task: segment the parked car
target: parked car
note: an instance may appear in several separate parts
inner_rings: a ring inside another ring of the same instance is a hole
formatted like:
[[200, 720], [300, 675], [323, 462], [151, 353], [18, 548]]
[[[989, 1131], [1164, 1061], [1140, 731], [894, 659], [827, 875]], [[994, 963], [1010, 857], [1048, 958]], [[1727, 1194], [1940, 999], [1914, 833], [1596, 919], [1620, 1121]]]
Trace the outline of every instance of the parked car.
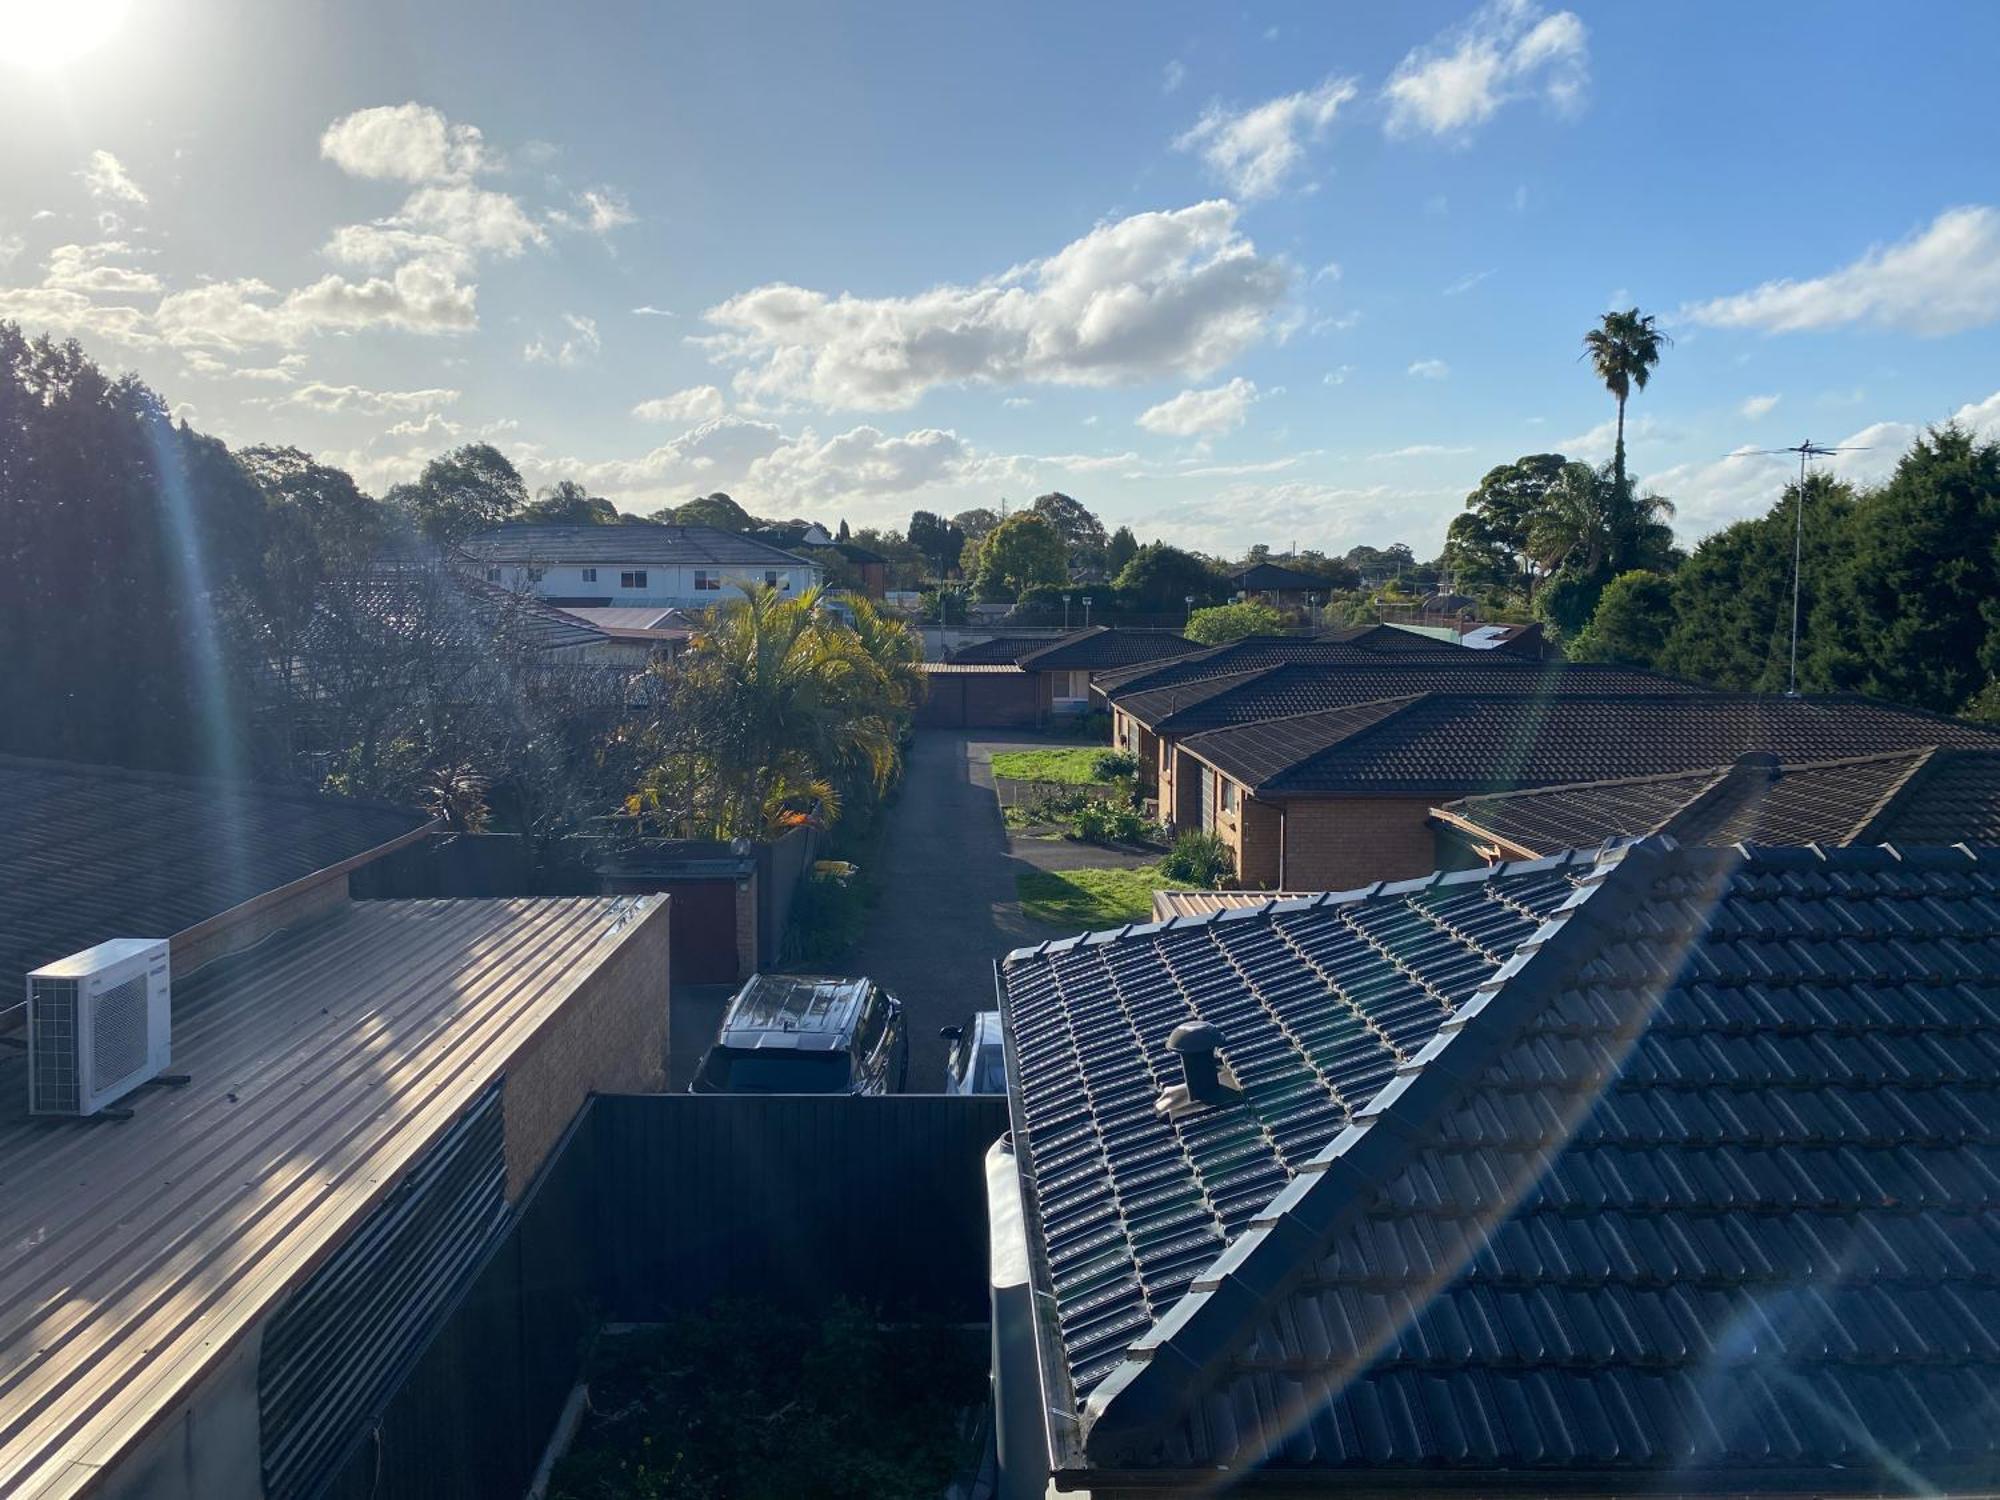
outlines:
[[1006, 1084], [1000, 1013], [996, 1009], [975, 1013], [965, 1025], [940, 1028], [940, 1036], [950, 1044], [947, 1058], [944, 1092], [952, 1095], [1005, 1094]]
[[908, 1042], [901, 1003], [871, 979], [762, 974], [753, 976], [731, 1000], [717, 1035], [689, 1088], [694, 1093], [845, 1093], [871, 1095], [902, 1091], [907, 1082]]

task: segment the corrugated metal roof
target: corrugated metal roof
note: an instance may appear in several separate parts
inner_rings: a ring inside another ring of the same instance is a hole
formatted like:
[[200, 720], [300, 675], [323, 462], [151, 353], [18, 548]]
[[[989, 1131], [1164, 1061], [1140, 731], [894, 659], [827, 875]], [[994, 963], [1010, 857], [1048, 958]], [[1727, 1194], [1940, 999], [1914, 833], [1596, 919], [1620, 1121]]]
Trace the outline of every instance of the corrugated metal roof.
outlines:
[[253, 898], [397, 840], [430, 822], [423, 813], [271, 786], [15, 757], [0, 759], [0, 1013], [21, 1002], [25, 972], [110, 937], [172, 937]]
[[1276, 902], [1307, 900], [1320, 893], [1306, 892], [1262, 891], [1159, 890], [1153, 893], [1153, 920], [1162, 921], [1175, 917], [1200, 917], [1223, 911], [1260, 908]]
[[701, 525], [680, 526], [634, 523], [615, 525], [504, 525], [465, 540], [462, 550], [483, 563], [694, 566], [818, 568], [817, 564], [747, 536]]
[[967, 662], [949, 661], [941, 662], [927, 661], [922, 664], [922, 670], [928, 675], [944, 676], [961, 675], [1025, 675], [1024, 669], [1009, 662]]
[[[1171, 1069], [1158, 1041], [1189, 1014], [1215, 1021], [1238, 1078], [1298, 1060], [1321, 1072], [1400, 1035], [1414, 1046], [1337, 1134], [1234, 1232], [1226, 1153], [1194, 1158], [1194, 1206], [1222, 1223], [1229, 1247], [1200, 1268], [1165, 1317], [1118, 1333], [1138, 1351], [1100, 1375], [1082, 1415], [1085, 1470], [1180, 1472], [1224, 1487], [1240, 1471], [1345, 1472], [1354, 1487], [1457, 1484], [1491, 1491], [1988, 1493], [2000, 1456], [2000, 1002], [2000, 852], [1910, 848], [1721, 850], [1651, 840], [1604, 855], [1545, 922], [1507, 925], [1496, 903], [1533, 865], [1401, 883], [1291, 913], [1239, 914], [1016, 953], [1004, 965], [1009, 1038], [1020, 1077], [1014, 1136], [1036, 1152], [1031, 1225], [1073, 1359], [1091, 1312], [1064, 1281], [1055, 1234], [1083, 1224], [1067, 1183], [1118, 1182], [1090, 1232], [1119, 1247], [1148, 1229], [1147, 1153], [1172, 1163], [1131, 1101]], [[1246, 1082], [1246, 1098], [1174, 1119], [1180, 1142], [1258, 1138], [1316, 1095]], [[1420, 1005], [1410, 984], [1437, 973]]]
[[45, 1498], [80, 1493], [357, 1223], [614, 949], [663, 906], [633, 897], [364, 903], [174, 982], [174, 1066], [193, 1081], [136, 1096], [136, 1117], [123, 1125], [26, 1117], [24, 1060], [0, 1051], [0, 1419], [0, 1494]]

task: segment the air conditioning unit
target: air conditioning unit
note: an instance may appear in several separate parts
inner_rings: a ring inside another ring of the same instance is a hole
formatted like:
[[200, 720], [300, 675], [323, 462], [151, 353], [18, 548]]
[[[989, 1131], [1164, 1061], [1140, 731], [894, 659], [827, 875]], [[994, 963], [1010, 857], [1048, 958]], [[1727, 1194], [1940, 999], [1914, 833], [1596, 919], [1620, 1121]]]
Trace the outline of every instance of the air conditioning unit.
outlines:
[[165, 939], [113, 939], [37, 969], [27, 976], [30, 1113], [81, 1117], [96, 1114], [138, 1086], [162, 1073], [170, 1061], [169, 944]]

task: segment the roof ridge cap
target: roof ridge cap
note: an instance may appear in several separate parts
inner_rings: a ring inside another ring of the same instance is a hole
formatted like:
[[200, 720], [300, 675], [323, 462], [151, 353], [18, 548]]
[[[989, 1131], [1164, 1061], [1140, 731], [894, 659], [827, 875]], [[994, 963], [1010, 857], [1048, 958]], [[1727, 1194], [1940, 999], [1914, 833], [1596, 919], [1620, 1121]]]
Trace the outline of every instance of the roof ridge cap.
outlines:
[[1081, 1415], [1086, 1456], [1094, 1463], [1116, 1463], [1143, 1449], [1215, 1384], [1235, 1350], [1256, 1333], [1256, 1319], [1292, 1286], [1313, 1258], [1372, 1201], [1374, 1191], [1405, 1160], [1426, 1129], [1596, 950], [1591, 941], [1649, 895], [1662, 860], [1681, 853], [1671, 839], [1654, 837], [1599, 854], [1583, 884], [1488, 978], [1445, 1024], [1252, 1221], [1093, 1390]]

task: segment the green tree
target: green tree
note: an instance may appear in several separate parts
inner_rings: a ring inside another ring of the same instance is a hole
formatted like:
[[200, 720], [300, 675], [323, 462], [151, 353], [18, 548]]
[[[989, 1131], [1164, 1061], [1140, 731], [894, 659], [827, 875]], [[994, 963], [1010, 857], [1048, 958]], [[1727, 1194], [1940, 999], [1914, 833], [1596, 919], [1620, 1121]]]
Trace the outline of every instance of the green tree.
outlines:
[[517, 517], [527, 502], [526, 486], [510, 461], [490, 444], [468, 444], [430, 461], [414, 484], [396, 485], [387, 496], [389, 503], [406, 512], [424, 534], [438, 541], [454, 542]]
[[573, 480], [563, 480], [538, 492], [536, 498], [521, 511], [517, 519], [528, 522], [575, 525], [618, 524], [624, 519], [610, 500], [589, 496], [583, 485]]
[[1123, 608], [1137, 613], [1174, 614], [1187, 610], [1186, 598], [1193, 597], [1196, 607], [1218, 601], [1226, 592], [1226, 582], [1219, 572], [1197, 556], [1159, 541], [1140, 547], [1113, 583]]
[[2000, 444], [1979, 440], [1961, 426], [1952, 423], [1921, 435], [1902, 458], [1889, 482], [1858, 503], [1844, 531], [1844, 545], [1830, 562], [1801, 647], [1802, 670], [1819, 682], [1941, 712], [1954, 712], [2000, 670]]
[[[1504, 568], [1506, 585], [1518, 584], [1530, 603], [1539, 576], [1530, 538], [1536, 521], [1548, 505], [1550, 495], [1562, 485], [1569, 462], [1561, 453], [1528, 454], [1490, 470], [1466, 499], [1466, 512], [1452, 521], [1447, 551], [1448, 567], [1478, 569], [1480, 581]], [[1450, 543], [1457, 544], [1456, 556]]]
[[1105, 530], [1099, 518], [1080, 502], [1061, 492], [1051, 492], [1037, 497], [1031, 510], [1045, 519], [1062, 539], [1070, 572], [1096, 566], [1103, 562], [1107, 546]]
[[[1787, 486], [1777, 506], [1766, 516], [1738, 522], [1704, 539], [1673, 574], [1673, 624], [1659, 656], [1659, 666], [1669, 673], [1725, 688], [1771, 692], [1786, 688], [1792, 599], [1793, 509], [1799, 496], [1796, 483]], [[1807, 479], [1802, 582], [1803, 618], [1809, 621], [1846, 545], [1846, 529], [1856, 503], [1850, 488], [1821, 474]], [[1825, 684], [1817, 679], [1811, 654], [1802, 657], [1802, 685], [1813, 691]]]
[[655, 518], [682, 525], [701, 525], [737, 533], [748, 532], [756, 527], [757, 521], [726, 493], [717, 492], [696, 499], [666, 512], [656, 513]]
[[951, 517], [951, 524], [958, 528], [969, 542], [981, 541], [997, 527], [1002, 519], [998, 512], [986, 507], [974, 507], [958, 513]]
[[699, 633], [671, 670], [668, 701], [655, 723], [656, 751], [627, 806], [643, 823], [714, 838], [765, 837], [812, 818], [829, 823], [839, 817], [846, 787], [879, 795], [895, 776], [915, 694], [921, 691], [920, 653], [906, 629], [877, 615], [864, 601], [848, 601], [858, 624], [852, 628], [824, 607], [820, 590], [785, 599], [772, 589], [760, 588], [718, 609], [711, 627]]
[[1648, 668], [1657, 666], [1674, 622], [1673, 585], [1668, 575], [1635, 569], [1615, 576], [1604, 586], [1588, 625], [1578, 632], [1566, 648], [1566, 655], [1574, 661], [1618, 664]]
[[1590, 360], [1595, 373], [1616, 401], [1616, 435], [1612, 468], [1617, 489], [1624, 491], [1627, 480], [1624, 432], [1626, 404], [1633, 390], [1643, 390], [1671, 339], [1656, 327], [1655, 316], [1634, 309], [1603, 314], [1599, 326], [1583, 335], [1584, 356]]
[[1130, 527], [1121, 525], [1111, 535], [1106, 545], [1105, 568], [1107, 575], [1115, 579], [1138, 550], [1138, 544]]
[[966, 541], [965, 533], [953, 523], [927, 511], [919, 510], [912, 514], [907, 534], [909, 544], [925, 562], [927, 572], [934, 576], [941, 576], [956, 567]]
[[1283, 628], [1284, 618], [1274, 607], [1261, 601], [1250, 601], [1197, 609], [1190, 618], [1185, 633], [1190, 639], [1209, 645], [1220, 645], [1254, 635], [1275, 633]]
[[1061, 538], [1045, 517], [1032, 511], [1015, 513], [999, 525], [978, 547], [976, 585], [982, 600], [1017, 599], [1023, 592], [1038, 587], [1059, 587], [1067, 578], [1067, 555]]

